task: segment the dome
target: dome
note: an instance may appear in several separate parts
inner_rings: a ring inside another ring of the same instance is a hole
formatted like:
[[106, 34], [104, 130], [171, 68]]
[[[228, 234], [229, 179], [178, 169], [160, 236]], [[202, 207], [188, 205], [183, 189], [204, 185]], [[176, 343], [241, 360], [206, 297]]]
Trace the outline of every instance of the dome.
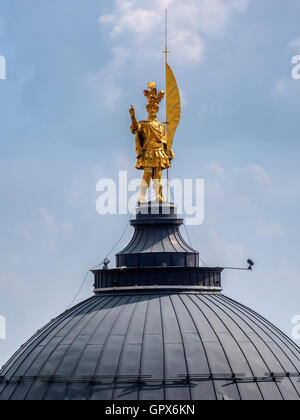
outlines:
[[18, 352], [1, 372], [0, 399], [57, 400], [75, 399], [118, 400], [214, 400], [218, 399], [241, 400], [277, 400], [300, 399], [300, 351], [290, 340], [268, 322], [249, 309], [218, 293], [125, 293], [105, 294], [93, 297], [60, 316], [49, 324], [34, 337]]
[[[186, 258], [190, 263], [179, 267], [175, 266], [122, 267], [95, 271], [95, 296], [65, 312], [42, 329], [24, 345], [0, 371], [0, 400], [212, 400], [300, 400], [300, 349], [287, 337], [269, 322], [250, 309], [227, 297], [222, 292], [221, 277], [222, 269], [201, 267], [195, 260]], [[139, 242], [143, 243], [143, 235], [149, 236], [149, 219], [144, 233], [140, 231]], [[189, 247], [186, 251], [189, 255], [193, 251]], [[156, 224], [160, 216], [155, 216]], [[176, 252], [176, 244], [172, 251]], [[181, 248], [177, 251], [182, 254]]]

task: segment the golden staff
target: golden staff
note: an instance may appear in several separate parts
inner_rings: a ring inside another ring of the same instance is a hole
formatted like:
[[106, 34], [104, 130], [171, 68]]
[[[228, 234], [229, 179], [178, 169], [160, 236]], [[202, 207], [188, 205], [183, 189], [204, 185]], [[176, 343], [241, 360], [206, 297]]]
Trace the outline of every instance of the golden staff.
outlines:
[[[165, 49], [163, 52], [165, 55], [166, 79], [166, 114], [167, 136], [167, 145], [169, 153], [171, 153], [174, 136], [180, 121], [181, 113], [181, 103], [180, 94], [177, 83], [176, 79], [172, 70], [168, 63], [168, 53], [169, 55], [168, 46], [168, 12], [166, 9], [165, 14]], [[167, 200], [169, 200], [169, 168], [167, 171]]]
[[[166, 130], [168, 134], [168, 124], [167, 115], [168, 101], [167, 82], [167, 75], [168, 55], [169, 53], [168, 48], [168, 11], [166, 8], [165, 13], [165, 50], [162, 52], [165, 54], [165, 58], [166, 78]], [[169, 201], [169, 167], [167, 170], [167, 201]]]

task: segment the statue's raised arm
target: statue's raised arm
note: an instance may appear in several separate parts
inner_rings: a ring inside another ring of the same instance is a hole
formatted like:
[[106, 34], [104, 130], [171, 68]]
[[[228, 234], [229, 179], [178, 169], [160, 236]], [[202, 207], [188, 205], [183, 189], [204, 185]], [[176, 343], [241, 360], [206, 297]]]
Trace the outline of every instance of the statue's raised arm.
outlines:
[[129, 111], [131, 117], [132, 123], [131, 129], [134, 135], [136, 133], [134, 132], [138, 130], [138, 123], [136, 118], [134, 106], [133, 108], [132, 104], [129, 110]]

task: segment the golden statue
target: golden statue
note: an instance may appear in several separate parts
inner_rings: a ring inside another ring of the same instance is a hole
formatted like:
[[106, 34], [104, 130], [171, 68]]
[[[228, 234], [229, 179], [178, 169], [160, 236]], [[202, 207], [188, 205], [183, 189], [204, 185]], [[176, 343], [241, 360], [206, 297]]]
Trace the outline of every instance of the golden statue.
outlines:
[[[162, 171], [170, 169], [171, 163], [175, 156], [172, 147], [174, 136], [178, 125], [180, 121], [181, 111], [181, 104], [179, 91], [175, 77], [167, 61], [168, 48], [166, 40], [166, 47], [164, 52], [166, 59], [166, 91], [157, 92], [156, 84], [153, 82], [149, 82], [148, 89], [143, 92], [148, 100], [147, 110], [148, 114], [148, 120], [138, 122], [136, 118], [134, 107], [132, 105], [129, 111], [132, 120], [131, 131], [135, 136], [136, 144], [137, 161], [136, 168], [140, 170], [144, 170], [144, 174], [141, 185], [140, 199], [140, 203], [146, 203], [146, 195], [152, 179], [157, 202], [164, 202], [163, 192]], [[157, 115], [159, 111], [159, 104], [166, 95], [166, 102], [167, 120], [166, 125], [157, 120]]]
[[141, 186], [140, 203], [146, 202], [146, 193], [153, 178], [153, 185], [156, 197], [156, 201], [165, 201], [163, 196], [162, 171], [171, 167], [171, 160], [175, 157], [172, 149], [168, 149], [166, 130], [165, 125], [157, 120], [157, 115], [159, 111], [159, 104], [165, 96], [165, 92], [161, 91], [157, 93], [156, 85], [153, 81], [148, 84], [148, 90], [143, 91], [148, 101], [147, 109], [148, 113], [148, 120], [138, 122], [135, 115], [135, 111], [133, 107], [129, 108], [132, 121], [131, 131], [136, 137], [136, 145], [137, 161], [136, 168], [140, 170], [144, 170], [144, 174]]

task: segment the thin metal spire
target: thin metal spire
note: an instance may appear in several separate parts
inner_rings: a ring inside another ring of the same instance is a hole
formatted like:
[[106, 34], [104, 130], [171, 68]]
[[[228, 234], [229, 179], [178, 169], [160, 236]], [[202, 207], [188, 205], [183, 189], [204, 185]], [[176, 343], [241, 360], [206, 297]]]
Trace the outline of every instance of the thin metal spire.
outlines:
[[[168, 11], [166, 8], [165, 13], [165, 50], [164, 52], [165, 56], [166, 72], [167, 72], [168, 56], [169, 53], [168, 48]], [[167, 169], [167, 187], [166, 185], [167, 191], [167, 203], [169, 200], [169, 169]], [[166, 75], [166, 113], [167, 111], [167, 103], [168, 99], [167, 84], [167, 74]], [[166, 135], [167, 133], [167, 116], [166, 114]]]
[[165, 54], [165, 58], [166, 64], [168, 61], [168, 53], [169, 55], [168, 46], [168, 11], [166, 8], [165, 13], [165, 50], [162, 52]]

